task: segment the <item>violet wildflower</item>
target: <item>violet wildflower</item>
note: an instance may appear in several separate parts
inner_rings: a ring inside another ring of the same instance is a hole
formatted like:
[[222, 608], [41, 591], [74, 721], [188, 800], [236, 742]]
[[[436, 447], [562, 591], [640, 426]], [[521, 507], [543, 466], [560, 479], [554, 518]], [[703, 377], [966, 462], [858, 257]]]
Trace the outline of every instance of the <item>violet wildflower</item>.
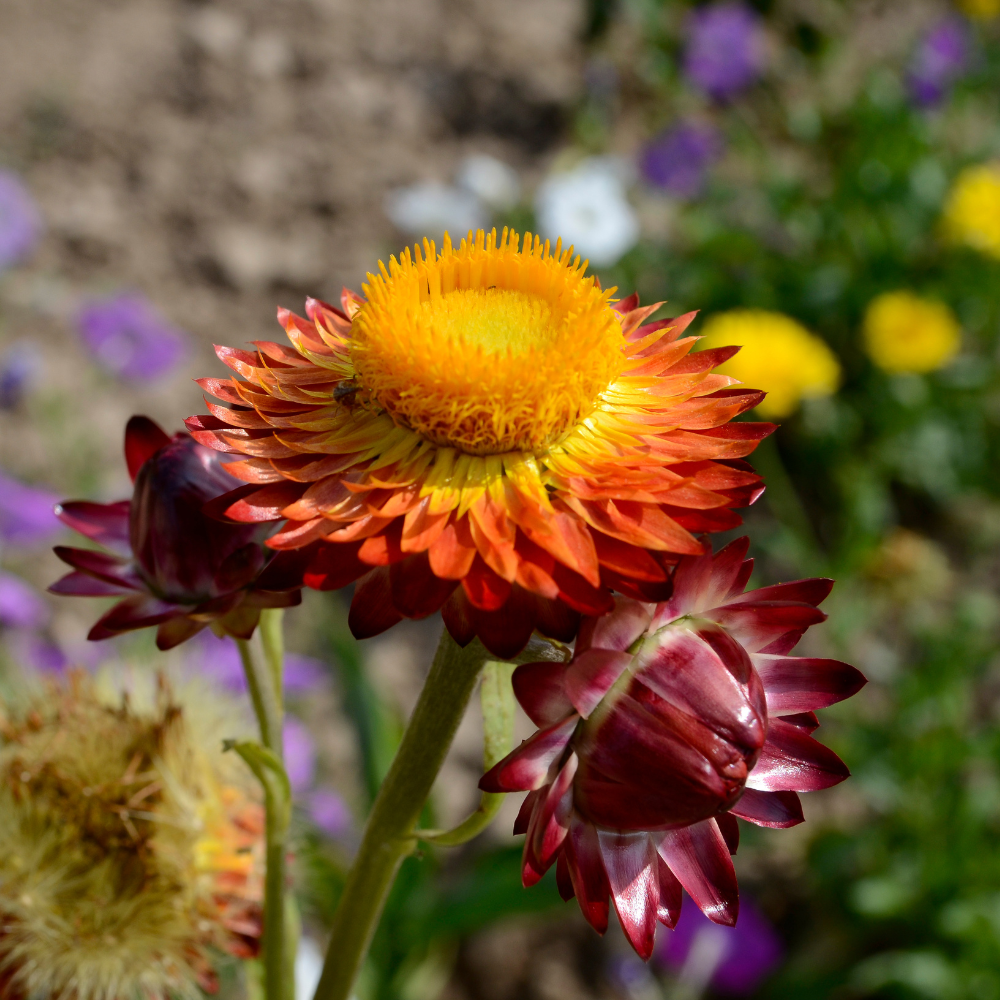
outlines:
[[35, 248], [41, 233], [42, 223], [39, 211], [29, 191], [21, 178], [11, 171], [0, 170], [0, 271], [10, 267], [22, 260]]
[[0, 540], [8, 544], [28, 546], [47, 542], [60, 533], [62, 529], [53, 509], [60, 497], [46, 490], [26, 485], [0, 473]]
[[[219, 636], [210, 630], [204, 630], [197, 635], [191, 644], [188, 661], [196, 672], [210, 677], [225, 689], [234, 693], [246, 692], [246, 678], [237, 646], [230, 636]], [[287, 695], [304, 695], [313, 692], [324, 684], [326, 677], [326, 670], [322, 662], [314, 658], [288, 652], [284, 658], [283, 689]]]
[[741, 904], [739, 922], [733, 927], [723, 926], [713, 922], [695, 907], [684, 907], [674, 932], [661, 938], [655, 956], [659, 962], [673, 969], [684, 983], [697, 992], [710, 985], [721, 992], [740, 995], [752, 993], [764, 978], [774, 971], [782, 957], [782, 944], [777, 934], [761, 911], [744, 895]]
[[314, 740], [305, 724], [293, 716], [286, 716], [283, 731], [284, 764], [293, 792], [297, 794], [304, 792], [311, 786], [315, 775], [316, 763], [316, 750]]
[[967, 24], [958, 17], [950, 16], [937, 21], [922, 39], [913, 55], [908, 76], [908, 85], [912, 100], [918, 105], [927, 107], [939, 103], [945, 96], [950, 88], [965, 72], [968, 66], [971, 48], [971, 39]]
[[40, 357], [33, 345], [26, 341], [16, 341], [0, 357], [0, 409], [15, 410], [20, 406], [31, 383], [37, 376], [40, 366]]
[[688, 200], [698, 197], [704, 189], [707, 170], [721, 155], [724, 145], [722, 137], [713, 126], [684, 122], [658, 134], [646, 147], [640, 159], [640, 169], [645, 179], [678, 198]]
[[319, 831], [330, 837], [335, 838], [342, 836], [350, 829], [352, 821], [351, 813], [342, 797], [334, 791], [327, 789], [319, 789], [313, 793], [308, 802], [308, 810], [310, 818]]
[[693, 84], [715, 99], [722, 100], [730, 98], [751, 84], [762, 72], [764, 61], [764, 49], [762, 32], [758, 16], [744, 4], [736, 2], [724, 2], [701, 7], [691, 15], [688, 32], [688, 42], [684, 59], [684, 72]]
[[100, 364], [123, 379], [143, 381], [168, 375], [187, 354], [187, 336], [162, 318], [145, 298], [136, 294], [126, 293], [90, 303], [79, 313], [78, 324], [82, 339]]
[[49, 619], [49, 608], [41, 594], [25, 580], [12, 573], [0, 571], [0, 625], [11, 628], [36, 629], [42, 627]]

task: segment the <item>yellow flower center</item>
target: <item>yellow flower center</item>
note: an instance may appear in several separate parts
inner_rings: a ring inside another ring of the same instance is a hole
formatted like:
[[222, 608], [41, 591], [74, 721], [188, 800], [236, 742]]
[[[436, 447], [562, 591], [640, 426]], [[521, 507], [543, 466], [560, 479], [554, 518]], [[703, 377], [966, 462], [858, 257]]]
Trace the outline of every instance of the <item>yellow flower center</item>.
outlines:
[[367, 300], [353, 321], [351, 356], [364, 395], [397, 420], [435, 443], [479, 455], [518, 451], [543, 452], [593, 410], [598, 398], [620, 371], [623, 363], [621, 328], [608, 300], [614, 289], [602, 291], [577, 258], [527, 235], [520, 250], [518, 236], [505, 230], [500, 242], [481, 231], [454, 250], [447, 236], [440, 254], [425, 240], [423, 253], [406, 251], [363, 286]]

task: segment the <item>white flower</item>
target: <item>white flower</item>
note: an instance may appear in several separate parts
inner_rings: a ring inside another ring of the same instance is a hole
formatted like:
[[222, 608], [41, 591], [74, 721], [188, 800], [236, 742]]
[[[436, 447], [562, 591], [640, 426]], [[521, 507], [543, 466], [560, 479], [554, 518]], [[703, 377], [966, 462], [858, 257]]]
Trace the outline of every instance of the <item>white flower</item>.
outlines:
[[385, 199], [385, 211], [391, 222], [400, 230], [411, 235], [438, 238], [446, 230], [456, 241], [462, 238], [470, 231], [485, 227], [487, 220], [487, 213], [478, 197], [468, 190], [435, 182], [423, 182], [390, 191]]
[[474, 154], [465, 158], [459, 166], [456, 176], [456, 184], [478, 197], [481, 201], [492, 208], [500, 210], [509, 209], [517, 204], [520, 196], [521, 186], [517, 172], [507, 164], [495, 157], [484, 154]]
[[536, 195], [535, 208], [541, 235], [553, 241], [560, 237], [564, 245], [573, 244], [577, 252], [599, 268], [613, 265], [638, 241], [640, 228], [636, 214], [627, 200], [620, 170], [615, 163], [603, 158], [592, 158], [584, 161], [571, 171], [550, 176], [540, 187]]

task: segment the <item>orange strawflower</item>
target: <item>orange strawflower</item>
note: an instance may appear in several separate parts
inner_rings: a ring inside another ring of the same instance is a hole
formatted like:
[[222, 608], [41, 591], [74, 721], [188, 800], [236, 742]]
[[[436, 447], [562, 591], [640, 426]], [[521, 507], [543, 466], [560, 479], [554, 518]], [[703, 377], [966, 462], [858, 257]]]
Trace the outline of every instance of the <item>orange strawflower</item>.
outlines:
[[307, 586], [332, 590], [358, 579], [350, 622], [357, 637], [373, 636], [404, 618], [421, 618], [441, 609], [448, 629], [462, 645], [477, 635], [496, 656], [510, 657], [521, 649], [535, 628], [554, 639], [572, 639], [581, 614], [600, 614], [612, 608], [612, 589], [640, 600], [660, 600], [670, 592], [669, 570], [682, 555], [702, 552], [698, 533], [726, 530], [741, 523], [731, 509], [754, 501], [760, 479], [743, 459], [774, 425], [728, 421], [758, 403], [763, 395], [711, 371], [739, 348], [689, 353], [697, 338], [681, 336], [695, 314], [645, 324], [660, 304], [639, 308], [637, 295], [617, 303], [570, 251], [506, 231], [474, 234], [454, 249], [446, 235], [440, 254], [429, 241], [391, 260], [363, 286], [366, 299], [344, 290], [341, 309], [309, 298], [306, 320], [282, 309], [278, 315], [292, 346], [257, 341], [255, 353], [218, 347], [217, 354], [240, 378], [200, 380], [202, 387], [225, 404], [187, 422], [198, 442], [243, 457], [226, 468], [248, 484], [213, 506], [235, 521], [288, 520], [266, 544], [278, 549], [301, 549]]

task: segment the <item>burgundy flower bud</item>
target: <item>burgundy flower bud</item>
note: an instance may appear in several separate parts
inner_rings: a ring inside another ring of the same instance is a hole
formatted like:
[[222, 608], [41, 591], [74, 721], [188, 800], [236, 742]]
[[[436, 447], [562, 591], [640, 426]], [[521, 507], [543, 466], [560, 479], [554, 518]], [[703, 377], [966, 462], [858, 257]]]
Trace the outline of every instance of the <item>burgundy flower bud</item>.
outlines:
[[601, 934], [607, 927], [610, 898], [633, 948], [646, 960], [652, 952], [656, 921], [675, 927], [684, 888], [710, 920], [732, 926], [738, 915], [738, 893], [732, 860], [740, 836], [736, 817], [767, 827], [788, 827], [803, 821], [797, 793], [829, 787], [850, 774], [837, 756], [810, 736], [819, 723], [813, 712], [855, 694], [866, 681], [855, 668], [835, 660], [788, 656], [806, 628], [826, 618], [817, 608], [832, 587], [832, 580], [803, 580], [743, 593], [753, 565], [745, 557], [749, 541], [740, 539], [716, 554], [684, 557], [675, 569], [673, 597], [657, 605], [619, 597], [615, 610], [603, 617], [585, 619], [570, 663], [530, 663], [516, 669], [513, 679], [517, 699], [540, 730], [484, 776], [479, 786], [490, 792], [528, 791], [514, 830], [526, 834], [521, 880], [531, 886], [555, 861], [559, 887], [565, 899], [576, 897], [586, 918]]
[[210, 502], [240, 485], [226, 470], [219, 453], [198, 444], [185, 432], [170, 437], [147, 417], [132, 417], [126, 428], [125, 457], [134, 485], [133, 499], [105, 505], [76, 500], [57, 505], [56, 512], [62, 521], [114, 554], [59, 546], [55, 554], [75, 569], [50, 588], [53, 593], [83, 596], [120, 596], [124, 598], [97, 622], [88, 636], [92, 641], [157, 624], [157, 646], [170, 649], [212, 623], [233, 636], [250, 638], [263, 608], [292, 606], [300, 601], [302, 559], [272, 552], [264, 543], [273, 526], [226, 523], [211, 516]]

